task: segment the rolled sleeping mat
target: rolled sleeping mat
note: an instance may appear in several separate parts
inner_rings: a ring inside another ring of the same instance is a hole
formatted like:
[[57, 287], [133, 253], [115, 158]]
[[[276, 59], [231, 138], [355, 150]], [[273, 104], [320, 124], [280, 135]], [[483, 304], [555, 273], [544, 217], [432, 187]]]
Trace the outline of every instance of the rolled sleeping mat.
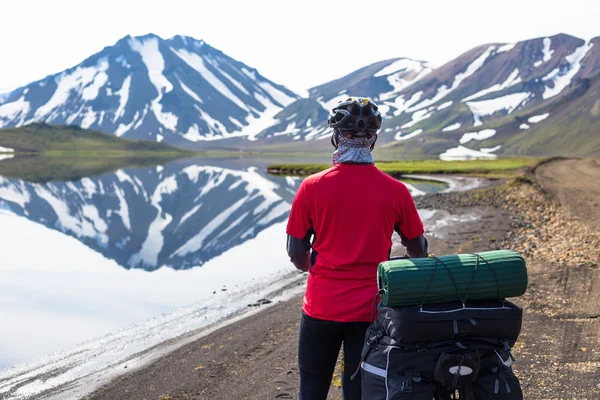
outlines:
[[486, 339], [495, 339], [507, 341], [510, 347], [514, 346], [521, 331], [523, 312], [522, 308], [508, 301], [486, 300], [473, 300], [465, 303], [457, 302], [430, 304], [422, 306], [414, 306], [387, 307], [380, 304], [378, 308], [378, 321], [383, 329], [385, 335], [402, 344], [409, 344]]
[[390, 307], [472, 300], [499, 300], [510, 297], [518, 297], [525, 293], [528, 282], [526, 265], [524, 259], [518, 252], [510, 250], [498, 250], [471, 254], [452, 255], [436, 257], [393, 260], [383, 262], [378, 265], [378, 281], [383, 305]]

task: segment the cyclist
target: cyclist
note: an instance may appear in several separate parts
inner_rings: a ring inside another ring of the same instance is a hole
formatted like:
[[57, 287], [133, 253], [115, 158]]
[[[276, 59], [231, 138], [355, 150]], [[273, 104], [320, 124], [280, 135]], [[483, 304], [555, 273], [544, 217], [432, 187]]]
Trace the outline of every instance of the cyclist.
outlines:
[[377, 294], [377, 265], [390, 257], [393, 231], [398, 233], [409, 257], [427, 257], [427, 241], [423, 235], [424, 229], [413, 200], [405, 185], [376, 168], [371, 154], [383, 119], [374, 102], [366, 98], [350, 98], [338, 104], [332, 111], [327, 124], [334, 130], [331, 141], [335, 149], [332, 158], [332, 168], [306, 178], [301, 185], [293, 202], [287, 227], [287, 251], [295, 267], [309, 273], [299, 330], [298, 361], [300, 376], [299, 400], [326, 400], [340, 349], [343, 343], [344, 370], [342, 378], [342, 392], [345, 400], [361, 399], [360, 378], [350, 379], [353, 372], [357, 369], [364, 340], [365, 331], [372, 321], [374, 301]]

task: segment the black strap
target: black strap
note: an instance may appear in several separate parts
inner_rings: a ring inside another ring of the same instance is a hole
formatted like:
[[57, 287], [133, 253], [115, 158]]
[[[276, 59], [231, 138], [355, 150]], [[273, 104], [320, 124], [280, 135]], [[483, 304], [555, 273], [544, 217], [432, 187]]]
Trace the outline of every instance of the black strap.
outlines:
[[477, 257], [478, 262], [480, 258], [482, 260], [483, 260], [493, 274], [496, 284], [497, 292], [497, 296], [498, 300], [502, 301], [502, 299], [500, 295], [500, 287], [498, 279], [496, 274], [493, 268], [485, 258], [483, 258], [480, 254], [476, 253], [473, 254]]
[[437, 271], [437, 266], [439, 262], [444, 266], [450, 277], [455, 288], [456, 293], [458, 298], [464, 303], [463, 299], [460, 294], [458, 287], [454, 278], [449, 268], [442, 260], [435, 256], [431, 257], [435, 260], [434, 268], [428, 282], [427, 287], [422, 300], [420, 307], [422, 309], [434, 278]]

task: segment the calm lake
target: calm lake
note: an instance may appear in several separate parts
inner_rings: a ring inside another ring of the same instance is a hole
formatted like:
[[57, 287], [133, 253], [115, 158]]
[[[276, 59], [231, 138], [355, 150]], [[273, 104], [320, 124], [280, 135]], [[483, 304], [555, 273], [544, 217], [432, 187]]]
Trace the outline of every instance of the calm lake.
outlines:
[[[300, 178], [269, 176], [264, 161], [219, 158], [181, 160], [157, 167], [128, 169], [75, 181], [38, 184], [0, 176], [0, 370], [0, 395], [10, 389], [6, 383], [20, 374], [65, 360], [81, 367], [80, 375], [119, 360], [119, 355], [131, 354], [216, 321], [261, 299], [275, 288], [299, 278], [285, 253], [285, 224]], [[444, 190], [447, 185], [411, 181], [409, 187], [415, 194]]]

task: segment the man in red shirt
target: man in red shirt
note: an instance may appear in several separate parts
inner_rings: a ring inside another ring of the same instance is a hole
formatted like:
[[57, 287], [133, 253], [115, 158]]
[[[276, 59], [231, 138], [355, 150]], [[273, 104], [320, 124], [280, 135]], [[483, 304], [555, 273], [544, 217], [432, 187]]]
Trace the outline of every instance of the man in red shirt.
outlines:
[[409, 257], [427, 257], [427, 242], [423, 235], [423, 226], [410, 193], [404, 184], [376, 169], [371, 155], [382, 120], [376, 105], [367, 98], [350, 98], [334, 107], [328, 122], [333, 131], [332, 143], [335, 148], [332, 159], [332, 168], [306, 178], [301, 185], [293, 202], [287, 227], [287, 250], [291, 260], [298, 269], [309, 272], [299, 332], [298, 360], [300, 375], [299, 400], [326, 400], [339, 352], [342, 344], [344, 348], [344, 371], [342, 385], [344, 400], [361, 399], [360, 378], [350, 379], [352, 372], [357, 370], [366, 330], [372, 321], [374, 301], [377, 295], [377, 265], [390, 257], [393, 231], [398, 232]]

